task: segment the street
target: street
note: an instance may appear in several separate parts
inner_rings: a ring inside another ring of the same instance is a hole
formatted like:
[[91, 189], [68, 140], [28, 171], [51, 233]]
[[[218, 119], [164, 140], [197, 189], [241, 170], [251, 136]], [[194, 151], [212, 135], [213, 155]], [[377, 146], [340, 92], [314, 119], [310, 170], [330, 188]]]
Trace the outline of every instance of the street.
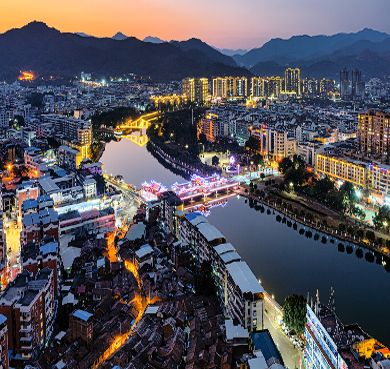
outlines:
[[[21, 228], [15, 228], [13, 219], [8, 219], [4, 222], [5, 228], [7, 248], [7, 259], [9, 267], [11, 272], [9, 276], [10, 281], [14, 279], [16, 275], [20, 270], [20, 266], [18, 258], [20, 257], [20, 236]], [[8, 251], [11, 250], [11, 252]], [[19, 252], [19, 257], [18, 255]]]
[[290, 340], [285, 334], [281, 328], [277, 323], [275, 313], [279, 314], [278, 308], [274, 305], [270, 299], [265, 298], [265, 308], [267, 311], [267, 313], [264, 312], [264, 328], [269, 330], [270, 333], [282, 356], [285, 366], [291, 369], [295, 368], [299, 368], [299, 359], [303, 356], [302, 352], [298, 349], [294, 347]]

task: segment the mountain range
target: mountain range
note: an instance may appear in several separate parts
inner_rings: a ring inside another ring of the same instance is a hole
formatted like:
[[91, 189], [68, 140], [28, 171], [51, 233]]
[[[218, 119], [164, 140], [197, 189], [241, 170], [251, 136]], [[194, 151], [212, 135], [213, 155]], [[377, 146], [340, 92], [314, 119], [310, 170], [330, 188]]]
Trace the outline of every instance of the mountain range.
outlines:
[[248, 51], [240, 49], [236, 50], [224, 49], [220, 50], [194, 37], [185, 41], [173, 41], [167, 42], [156, 37], [148, 36], [142, 41], [119, 32], [111, 38], [100, 38], [81, 33], [63, 33], [40, 22], [33, 22], [21, 28], [10, 30], [0, 35], [0, 78], [11, 78], [18, 74], [20, 70], [32, 70], [41, 75], [52, 73], [71, 76], [79, 74], [82, 70], [94, 73], [97, 77], [125, 75], [131, 73], [161, 81], [179, 79], [189, 76], [203, 76], [208, 77], [230, 75], [249, 76], [253, 74], [262, 76], [283, 75], [287, 67], [300, 67], [302, 77], [329, 78], [338, 79], [340, 69], [361, 69], [364, 81], [372, 77], [387, 78], [390, 74], [390, 35], [367, 28], [355, 33], [341, 33], [330, 36], [294, 36], [286, 40], [278, 38], [269, 41], [259, 48]]
[[120, 40], [109, 38], [86, 37], [70, 33], [63, 33], [40, 22], [32, 22], [19, 29], [12, 29], [0, 35], [0, 76], [5, 79], [17, 76], [20, 70], [31, 70], [40, 75], [58, 74], [71, 76], [79, 75], [81, 71], [92, 72], [96, 77], [119, 76], [131, 73], [161, 81], [177, 80], [189, 76], [199, 77], [203, 76], [210, 77], [214, 75], [251, 75], [247, 69], [238, 67], [232, 58], [222, 55], [214, 49], [198, 40], [190, 40], [173, 44], [169, 43], [156, 44], [142, 41], [132, 37], [127, 37]]

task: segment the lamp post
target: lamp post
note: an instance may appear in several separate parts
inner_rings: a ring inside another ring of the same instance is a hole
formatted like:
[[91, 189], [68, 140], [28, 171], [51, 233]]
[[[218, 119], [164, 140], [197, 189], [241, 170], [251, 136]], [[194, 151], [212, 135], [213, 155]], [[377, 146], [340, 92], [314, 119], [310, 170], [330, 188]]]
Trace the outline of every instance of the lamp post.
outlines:
[[238, 170], [238, 176], [240, 172], [240, 164], [237, 164]]

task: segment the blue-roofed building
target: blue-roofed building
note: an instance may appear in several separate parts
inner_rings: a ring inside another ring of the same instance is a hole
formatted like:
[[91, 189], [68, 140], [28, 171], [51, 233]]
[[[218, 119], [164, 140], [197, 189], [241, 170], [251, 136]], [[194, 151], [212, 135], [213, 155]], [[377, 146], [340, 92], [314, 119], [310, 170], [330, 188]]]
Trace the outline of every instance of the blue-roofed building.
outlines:
[[88, 311], [80, 310], [76, 310], [69, 315], [69, 328], [73, 339], [81, 338], [83, 340], [88, 344], [92, 343], [93, 335], [93, 314], [86, 312]]
[[[265, 362], [266, 362], [268, 367], [279, 368], [284, 368], [284, 363], [282, 357], [275, 344], [267, 328], [264, 330], [258, 331], [251, 333], [251, 339], [254, 347], [253, 351], [257, 358], [264, 358]], [[276, 367], [272, 365], [277, 364]]]

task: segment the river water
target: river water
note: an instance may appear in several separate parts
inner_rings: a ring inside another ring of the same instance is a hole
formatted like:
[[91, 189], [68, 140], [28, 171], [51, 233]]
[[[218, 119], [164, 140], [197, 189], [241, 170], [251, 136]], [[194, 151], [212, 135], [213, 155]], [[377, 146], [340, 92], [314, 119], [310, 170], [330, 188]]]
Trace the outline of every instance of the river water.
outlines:
[[[390, 326], [387, 315], [390, 304], [390, 275], [381, 264], [367, 262], [364, 257], [360, 260], [355, 256], [356, 246], [351, 255], [338, 250], [338, 239], [334, 244], [330, 243], [331, 236], [324, 245], [321, 241], [322, 235], [318, 241], [299, 234], [299, 229], [304, 226], [298, 224], [298, 231], [276, 221], [276, 214], [257, 211], [245, 203], [245, 199], [232, 197], [226, 206], [212, 209], [208, 221], [219, 229], [235, 247], [237, 251], [248, 264], [269, 294], [273, 295], [282, 306], [286, 295], [294, 293], [303, 294], [306, 298], [308, 290], [314, 299], [318, 288], [322, 304], [328, 304], [332, 286], [334, 290], [334, 304], [337, 314], [344, 324], [357, 323], [368, 333], [384, 344], [390, 346]], [[100, 161], [105, 165], [104, 170], [110, 174], [122, 174], [126, 182], [135, 185], [138, 189], [144, 181], [154, 180], [163, 184], [169, 189], [174, 182], [185, 182], [185, 179], [162, 166], [145, 148], [123, 138], [121, 142], [109, 142]]]

